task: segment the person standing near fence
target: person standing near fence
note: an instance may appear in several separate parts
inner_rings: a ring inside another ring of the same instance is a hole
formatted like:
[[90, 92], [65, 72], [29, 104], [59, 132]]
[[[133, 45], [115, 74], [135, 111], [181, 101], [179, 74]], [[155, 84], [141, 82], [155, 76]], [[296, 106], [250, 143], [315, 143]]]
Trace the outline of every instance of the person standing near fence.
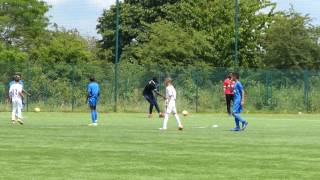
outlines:
[[[239, 74], [237, 73], [233, 73], [232, 75], [232, 79], [235, 83], [234, 90], [234, 100], [233, 111], [233, 115], [235, 119], [235, 123], [236, 127], [231, 131], [239, 131], [244, 130], [247, 128], [248, 124], [248, 122], [243, 119], [240, 115], [242, 113], [244, 104], [245, 102], [245, 95], [243, 87], [240, 81], [239, 80]], [[240, 128], [240, 121], [242, 125], [242, 128]]]
[[88, 125], [90, 126], [97, 126], [97, 109], [96, 111], [98, 101], [100, 96], [100, 89], [99, 85], [96, 81], [94, 76], [93, 76], [89, 78], [90, 82], [88, 85], [87, 90], [87, 102], [89, 105], [91, 111], [91, 115], [92, 123]]
[[158, 92], [157, 87], [158, 86], [158, 82], [157, 78], [153, 77], [152, 80], [148, 81], [148, 82], [145, 87], [143, 91], [143, 95], [148, 102], [149, 104], [149, 111], [148, 118], [151, 118], [152, 116], [153, 111], [153, 107], [155, 107], [158, 113], [160, 118], [164, 117], [160, 110], [159, 106], [155, 97], [153, 93], [155, 93], [160, 96], [164, 98], [165, 100], [165, 97]]
[[233, 101], [234, 97], [234, 86], [235, 82], [234, 82], [231, 77], [233, 75], [230, 73], [227, 77], [224, 82], [224, 90], [226, 102], [227, 107], [227, 111], [230, 116], [232, 115], [231, 110], [231, 102]]
[[15, 75], [14, 78], [14, 82], [15, 83], [11, 84], [9, 91], [9, 95], [12, 105], [12, 122], [14, 125], [17, 121], [20, 124], [24, 124], [22, 116], [22, 110], [23, 104], [22, 106], [23, 92], [23, 87], [20, 82], [20, 77], [17, 75]]
[[172, 79], [171, 78], [167, 78], [165, 79], [166, 91], [166, 112], [165, 117], [163, 123], [163, 127], [159, 129], [162, 130], [167, 130], [167, 124], [169, 119], [169, 115], [172, 113], [173, 113], [176, 120], [178, 126], [178, 130], [183, 130], [183, 126], [177, 112], [176, 105], [176, 91], [172, 83]]

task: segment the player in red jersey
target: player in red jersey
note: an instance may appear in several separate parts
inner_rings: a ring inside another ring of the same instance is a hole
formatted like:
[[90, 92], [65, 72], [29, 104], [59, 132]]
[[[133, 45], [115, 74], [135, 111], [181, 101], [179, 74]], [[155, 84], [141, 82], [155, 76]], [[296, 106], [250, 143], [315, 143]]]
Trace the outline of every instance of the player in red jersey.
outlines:
[[233, 101], [234, 97], [234, 86], [235, 82], [231, 79], [231, 74], [229, 74], [225, 80], [224, 83], [224, 91], [226, 99], [227, 111], [230, 116], [231, 114], [231, 101]]

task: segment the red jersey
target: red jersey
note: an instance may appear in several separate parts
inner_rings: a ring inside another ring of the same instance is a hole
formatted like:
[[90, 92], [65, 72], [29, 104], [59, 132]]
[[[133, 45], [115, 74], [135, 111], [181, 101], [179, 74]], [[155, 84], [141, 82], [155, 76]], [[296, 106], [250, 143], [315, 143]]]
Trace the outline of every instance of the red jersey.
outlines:
[[230, 80], [231, 79], [226, 79], [224, 82], [225, 95], [226, 94], [234, 94], [234, 83], [235, 85], [234, 81]]

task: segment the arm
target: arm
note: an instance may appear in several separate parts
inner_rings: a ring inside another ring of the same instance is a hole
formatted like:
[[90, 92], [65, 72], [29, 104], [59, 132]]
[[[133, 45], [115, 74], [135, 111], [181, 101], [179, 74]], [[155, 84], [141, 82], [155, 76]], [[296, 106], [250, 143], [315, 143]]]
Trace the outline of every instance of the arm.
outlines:
[[245, 94], [244, 90], [242, 90], [241, 97], [241, 105], [243, 106], [245, 103]]
[[25, 89], [22, 89], [22, 92], [28, 96], [31, 96], [30, 92], [29, 94]]
[[166, 97], [158, 92], [157, 90], [154, 90], [155, 93], [165, 99], [166, 99]]
[[19, 95], [22, 97], [24, 97], [24, 94], [22, 90], [20, 93], [19, 91]]
[[90, 87], [87, 87], [87, 94], [85, 102], [88, 103], [88, 100], [90, 96]]

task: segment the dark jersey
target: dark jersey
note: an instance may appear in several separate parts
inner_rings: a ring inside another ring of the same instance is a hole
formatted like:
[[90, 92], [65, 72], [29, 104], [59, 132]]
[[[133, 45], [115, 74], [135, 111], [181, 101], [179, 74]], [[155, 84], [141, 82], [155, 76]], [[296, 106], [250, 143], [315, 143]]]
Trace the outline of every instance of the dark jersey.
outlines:
[[148, 82], [143, 91], [143, 94], [146, 95], [153, 95], [153, 91], [157, 91], [157, 87], [156, 83], [152, 80]]

